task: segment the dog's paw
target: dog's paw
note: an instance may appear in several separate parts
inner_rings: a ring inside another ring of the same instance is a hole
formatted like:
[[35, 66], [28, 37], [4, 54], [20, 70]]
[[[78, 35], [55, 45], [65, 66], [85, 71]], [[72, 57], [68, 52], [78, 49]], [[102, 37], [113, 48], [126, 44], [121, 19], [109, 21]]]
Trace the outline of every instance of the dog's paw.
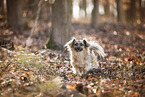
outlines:
[[76, 74], [77, 74], [77, 73], [75, 69], [76, 68], [72, 68], [73, 73]]

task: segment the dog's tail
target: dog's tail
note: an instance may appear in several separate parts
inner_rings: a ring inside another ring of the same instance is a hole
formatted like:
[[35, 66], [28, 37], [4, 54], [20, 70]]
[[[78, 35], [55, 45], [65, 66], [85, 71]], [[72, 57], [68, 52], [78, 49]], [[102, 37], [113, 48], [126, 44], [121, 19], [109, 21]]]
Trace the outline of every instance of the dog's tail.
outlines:
[[99, 56], [104, 57], [105, 55], [104, 49], [97, 43], [93, 42], [89, 42], [91, 52], [92, 50], [95, 51], [97, 53], [98, 53]]

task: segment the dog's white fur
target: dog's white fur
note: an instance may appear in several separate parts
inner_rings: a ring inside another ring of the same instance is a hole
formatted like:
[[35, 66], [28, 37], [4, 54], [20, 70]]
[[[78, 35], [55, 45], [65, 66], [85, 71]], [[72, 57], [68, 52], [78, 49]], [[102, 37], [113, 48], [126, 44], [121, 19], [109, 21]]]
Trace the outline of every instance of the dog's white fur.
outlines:
[[76, 40], [74, 37], [73, 39], [66, 43], [65, 46], [66, 47], [67, 47], [70, 53], [70, 57], [71, 63], [73, 70], [73, 72], [78, 74], [81, 75], [83, 74], [81, 73], [85, 73], [90, 70], [94, 68], [98, 68], [99, 66], [98, 61], [97, 63], [97, 59], [94, 53], [95, 52], [102, 57], [106, 56], [105, 55], [104, 50], [98, 43], [93, 42], [89, 42], [85, 39], [84, 39], [81, 41], [85, 40], [87, 42], [88, 46], [89, 47], [83, 48], [83, 50], [79, 52], [75, 51], [73, 47], [70, 46], [72, 43], [74, 39]]

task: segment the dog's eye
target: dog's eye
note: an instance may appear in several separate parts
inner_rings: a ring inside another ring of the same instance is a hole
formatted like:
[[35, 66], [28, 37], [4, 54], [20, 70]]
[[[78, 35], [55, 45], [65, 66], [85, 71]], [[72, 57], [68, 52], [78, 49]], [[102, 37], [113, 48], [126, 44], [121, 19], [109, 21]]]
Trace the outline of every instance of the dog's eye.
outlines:
[[83, 46], [82, 42], [81, 44], [80, 42], [80, 46]]
[[73, 44], [76, 46], [79, 44], [77, 43]]

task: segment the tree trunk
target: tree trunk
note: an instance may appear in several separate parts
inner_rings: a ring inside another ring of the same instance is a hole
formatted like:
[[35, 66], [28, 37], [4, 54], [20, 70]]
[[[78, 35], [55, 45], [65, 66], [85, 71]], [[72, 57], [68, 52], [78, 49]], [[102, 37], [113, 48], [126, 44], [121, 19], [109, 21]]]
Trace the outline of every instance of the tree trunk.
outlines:
[[99, 0], [93, 0], [94, 7], [92, 12], [92, 16], [91, 20], [92, 18], [91, 22], [91, 26], [94, 27], [98, 26], [99, 22]]
[[87, 7], [87, 1], [85, 0], [81, 0], [79, 6], [81, 11], [82, 9], [85, 13], [85, 19], [87, 16], [87, 9], [86, 11]]
[[[4, 0], [0, 0], [0, 14], [1, 16], [4, 15]], [[1, 17], [0, 16], [0, 18], [1, 18]]]
[[110, 4], [109, 0], [106, 0], [104, 3], [104, 8], [106, 20], [106, 22], [111, 22], [110, 15]]
[[136, 16], [137, 13], [136, 0], [131, 0], [130, 7], [130, 13], [129, 17], [130, 15], [130, 20], [131, 24], [134, 24], [136, 22], [137, 14]]
[[60, 49], [62, 50], [65, 43], [69, 40], [70, 40], [71, 35], [72, 37], [71, 28], [71, 18], [72, 8], [71, 10], [72, 6], [72, 0], [55, 0], [54, 5], [52, 7], [52, 29], [50, 39], [47, 45], [47, 47], [51, 48], [52, 49]]
[[23, 17], [23, 5], [22, 7], [23, 3], [23, 0], [7, 0], [7, 17], [8, 23], [10, 26], [11, 27], [12, 27], [16, 29], [23, 29], [24, 24]]
[[123, 8], [123, 4], [122, 0], [116, 0], [117, 6], [117, 15], [118, 23], [123, 24], [124, 24], [124, 19], [123, 21], [124, 17]]
[[142, 24], [145, 23], [145, 5], [141, 4], [144, 2], [141, 0], [139, 0], [139, 17]]

